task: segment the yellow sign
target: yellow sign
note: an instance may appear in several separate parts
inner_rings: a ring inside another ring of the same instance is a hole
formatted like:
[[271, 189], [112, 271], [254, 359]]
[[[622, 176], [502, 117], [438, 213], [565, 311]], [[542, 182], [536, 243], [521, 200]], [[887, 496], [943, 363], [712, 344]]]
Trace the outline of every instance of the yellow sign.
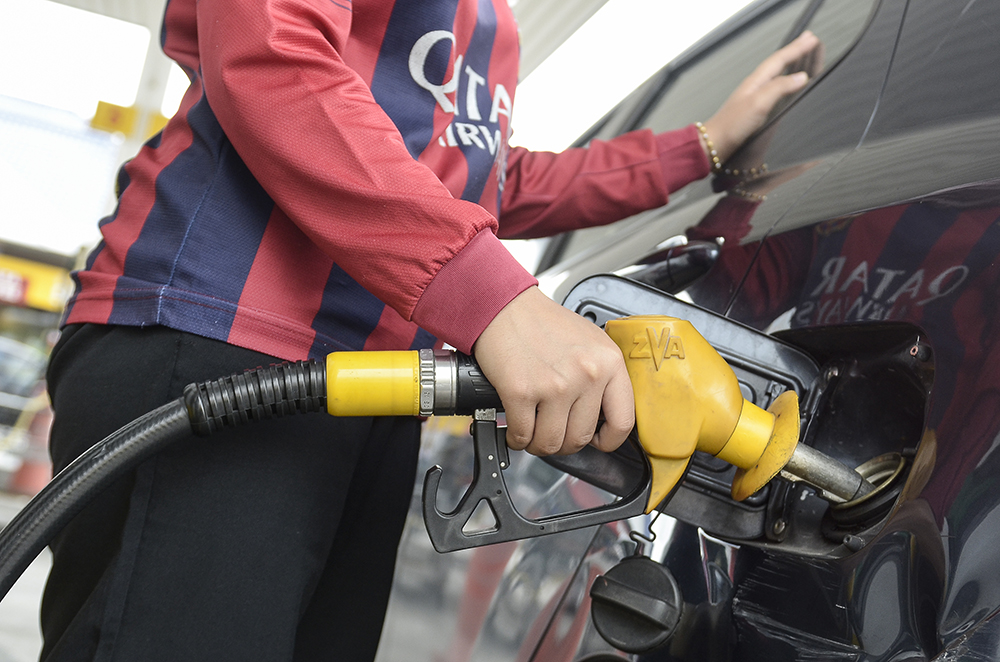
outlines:
[[72, 291], [72, 282], [66, 269], [46, 264], [0, 254], [0, 303], [4, 303], [56, 312], [61, 311]]
[[[129, 137], [139, 128], [141, 112], [136, 106], [124, 107], [99, 100], [97, 109], [91, 121], [91, 127], [100, 130], [112, 133], [121, 133]], [[151, 112], [146, 115], [145, 139], [148, 139], [164, 128], [169, 119], [158, 112]]]
[[146, 139], [148, 139], [163, 129], [169, 120], [167, 117], [159, 113], [152, 113], [149, 118], [148, 124], [146, 128]]
[[121, 133], [129, 136], [135, 129], [138, 117], [138, 110], [134, 107], [123, 107], [99, 100], [97, 109], [91, 123], [93, 128], [113, 133]]

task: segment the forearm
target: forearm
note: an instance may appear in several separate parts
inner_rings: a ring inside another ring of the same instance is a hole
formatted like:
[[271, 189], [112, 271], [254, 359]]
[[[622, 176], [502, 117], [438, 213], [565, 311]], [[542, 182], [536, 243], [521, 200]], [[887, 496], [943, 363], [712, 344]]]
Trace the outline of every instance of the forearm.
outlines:
[[708, 160], [693, 125], [680, 130], [657, 135], [647, 130], [632, 132], [608, 141], [594, 141], [589, 147], [572, 149], [560, 153], [532, 152], [519, 148], [511, 151], [501, 213], [500, 235], [505, 238], [528, 238], [610, 223], [646, 210], [666, 205], [671, 193], [709, 173]]

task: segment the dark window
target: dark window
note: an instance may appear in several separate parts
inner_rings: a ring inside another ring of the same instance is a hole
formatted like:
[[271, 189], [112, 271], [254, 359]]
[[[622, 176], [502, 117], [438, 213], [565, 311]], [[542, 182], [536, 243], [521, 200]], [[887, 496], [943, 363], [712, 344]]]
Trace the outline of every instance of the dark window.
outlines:
[[[833, 66], [857, 40], [867, 23], [876, 0], [793, 0], [786, 3], [772, 3], [772, 8], [762, 10], [737, 30], [706, 50], [689, 54], [661, 70], [617, 106], [587, 138], [609, 138], [631, 128], [647, 127], [657, 132], [672, 130], [711, 116], [745, 77], [764, 59], [807, 27], [817, 34], [824, 45], [824, 52], [819, 73]], [[608, 226], [579, 231], [553, 244], [547, 257], [549, 264], [556, 255], [562, 260], [602, 243], [610, 236], [627, 232], [633, 224], [647, 222], [647, 214]], [[710, 187], [703, 182], [672, 196], [671, 208], [691, 203], [712, 194]]]

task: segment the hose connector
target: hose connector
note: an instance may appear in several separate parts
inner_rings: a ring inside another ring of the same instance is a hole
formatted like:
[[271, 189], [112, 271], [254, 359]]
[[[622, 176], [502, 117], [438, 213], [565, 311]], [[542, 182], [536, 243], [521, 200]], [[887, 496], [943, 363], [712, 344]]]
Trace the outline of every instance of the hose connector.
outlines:
[[471, 414], [474, 410], [488, 408], [498, 409], [502, 407], [499, 397], [474, 360], [467, 355], [444, 350], [422, 349], [409, 351], [334, 352], [327, 356], [328, 413], [337, 416], [418, 416]]

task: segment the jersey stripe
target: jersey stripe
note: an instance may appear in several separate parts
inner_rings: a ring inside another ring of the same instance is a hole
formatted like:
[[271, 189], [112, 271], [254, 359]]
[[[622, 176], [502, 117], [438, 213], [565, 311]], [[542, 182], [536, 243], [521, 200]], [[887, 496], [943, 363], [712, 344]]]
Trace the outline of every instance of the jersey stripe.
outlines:
[[108, 323], [112, 316], [115, 302], [111, 296], [103, 297], [102, 292], [115, 288], [114, 280], [124, 272], [125, 255], [123, 251], [132, 244], [139, 235], [149, 211], [155, 203], [155, 181], [158, 174], [192, 143], [192, 132], [186, 120], [187, 113], [201, 97], [201, 90], [197, 88], [186, 95], [174, 121], [163, 132], [155, 149], [150, 143], [143, 147], [139, 156], [125, 165], [129, 186], [123, 190], [115, 214], [101, 225], [101, 232], [104, 239], [91, 258], [88, 270], [79, 274], [80, 292], [85, 293], [82, 308], [78, 297], [66, 318], [67, 323], [82, 321]]
[[[383, 47], [372, 78], [371, 90], [375, 99], [391, 119], [402, 135], [408, 151], [416, 159], [427, 146], [432, 138], [434, 111], [439, 102], [415, 81], [411, 73], [410, 63], [417, 43], [423, 38], [429, 47], [419, 69], [427, 85], [443, 85], [449, 80], [453, 70], [451, 57], [453, 42], [445, 35], [451, 35], [459, 0], [429, 4], [423, 0], [397, 0], [383, 39]], [[409, 52], [410, 57], [399, 57]]]
[[343, 56], [344, 61], [355, 70], [370, 89], [379, 53], [382, 48], [384, 35], [394, 7], [394, 2], [367, 3], [352, 10], [352, 22], [351, 39]]
[[[160, 324], [290, 359], [321, 355], [335, 349], [429, 347], [438, 341], [387, 307], [335, 265], [337, 254], [319, 254], [320, 240], [340, 228], [364, 251], [412, 234], [412, 258], [405, 282], [382, 271], [367, 274], [352, 253], [341, 261], [379, 293], [384, 279], [400, 280], [399, 289], [423, 284], [452, 256], [440, 250], [424, 260], [422, 247], [437, 241], [415, 220], [432, 211], [418, 200], [418, 213], [387, 226], [374, 210], [341, 209], [335, 200], [324, 201], [330, 212], [291, 222], [259, 184], [231, 145], [202, 89], [197, 15], [212, 8], [209, 0], [168, 0], [160, 45], [183, 66], [193, 82], [177, 114], [122, 172], [123, 190], [117, 211], [102, 224], [103, 241], [90, 257], [88, 269], [76, 275], [78, 288], [65, 321], [141, 325]], [[369, 87], [381, 109], [365, 108], [371, 120], [383, 121], [383, 111], [397, 127], [409, 153], [431, 169], [453, 193], [498, 214], [496, 162], [502, 155], [516, 80], [516, 26], [505, 0], [336, 0], [335, 7], [318, 4], [274, 3], [274, 14], [292, 26], [297, 14], [310, 21], [335, 11], [339, 54]], [[329, 162], [355, 167], [337, 155], [309, 171], [309, 137], [299, 129], [288, 131], [300, 144], [294, 146], [307, 166], [285, 177], [268, 172], [267, 186], [276, 196], [296, 190], [303, 177], [331, 182]], [[269, 39], [222, 31], [215, 35], [231, 55], [243, 47], [261, 59], [260, 79], [251, 71], [238, 84], [261, 83], [276, 55]], [[303, 116], [300, 125], [333, 130], [332, 117]], [[490, 117], [498, 84], [504, 112]], [[304, 222], [321, 236], [307, 240]], [[221, 116], [225, 92], [215, 100]], [[247, 11], [259, 19], [269, 9]], [[266, 127], [281, 127], [271, 115]], [[372, 146], [372, 158], [382, 155], [376, 145]], [[476, 224], [489, 218], [480, 210]], [[455, 88], [440, 89], [454, 79]], [[368, 148], [359, 141], [358, 155]], [[247, 159], [257, 169], [250, 150]]]
[[915, 321], [930, 330], [941, 368], [935, 372], [933, 405], [930, 414], [931, 423], [936, 425], [944, 407], [951, 402], [953, 395], [960, 387], [961, 371], [948, 368], [981, 356], [985, 345], [983, 335], [992, 332], [993, 315], [983, 311], [987, 298], [995, 298], [995, 272], [984, 282], [983, 275], [990, 273], [1000, 248], [1000, 225], [995, 208], [963, 212], [947, 229], [935, 247], [934, 260], [922, 265], [929, 276], [936, 277], [943, 267], [961, 265], [968, 269], [957, 298], [944, 296], [921, 307], [921, 317]]
[[456, 105], [462, 110], [456, 118], [461, 117], [466, 121], [454, 123], [460, 149], [465, 156], [469, 175], [461, 199], [478, 202], [491, 174], [495, 156], [489, 149], [490, 141], [495, 132], [489, 120], [489, 111], [492, 102], [490, 81], [485, 80], [489, 73], [491, 59], [496, 37], [497, 19], [491, 0], [479, 0], [476, 24], [462, 67]]
[[417, 349], [428, 348], [434, 346], [441, 348], [442, 343], [431, 334], [425, 330], [419, 327], [416, 328], [416, 333], [409, 347], [410, 350]]
[[[315, 333], [310, 327], [322, 302], [322, 293], [333, 261], [276, 207], [271, 214], [239, 300], [239, 307], [228, 336], [228, 342], [241, 346], [249, 346], [262, 330], [263, 322], [274, 324], [273, 314], [265, 311], [281, 310], [288, 319], [276, 320], [290, 331], [275, 341], [281, 348], [281, 355], [306, 356], [315, 341]], [[302, 261], [289, 262], [286, 258], [289, 249]], [[302, 264], [315, 265], [303, 270]]]
[[309, 355], [313, 357], [323, 356], [333, 350], [346, 349], [362, 349], [368, 337], [376, 328], [385, 305], [351, 278], [335, 263], [331, 268], [324, 290], [320, 310], [312, 324], [312, 328], [318, 331]]
[[164, 14], [160, 38], [161, 47], [166, 55], [176, 61], [188, 75], [189, 79], [193, 79], [197, 73], [199, 61], [196, 26], [196, 3], [178, 2], [174, 0], [168, 0]]
[[[247, 276], [274, 204], [249, 172], [229, 142], [222, 139], [223, 133], [206, 99], [202, 97], [186, 116], [194, 138], [188, 148], [178, 154], [156, 177], [156, 195], [140, 234], [132, 243], [124, 266], [125, 288], [132, 289], [132, 281], [196, 292], [220, 300], [213, 322], [214, 337], [226, 337]], [[134, 302], [128, 306], [116, 307], [108, 323], [137, 324], [148, 318], [149, 312], [138, 309]], [[116, 293], [116, 299], [123, 300], [136, 296], [134, 292]]]
[[[419, 327], [405, 320], [391, 307], [385, 306], [376, 327], [367, 338], [363, 350], [379, 350], [397, 347], [411, 347]], [[417, 348], [429, 347], [429, 344], [424, 344]], [[433, 343], [433, 337], [425, 333], [431, 339]]]
[[[496, 146], [495, 163], [479, 203], [486, 208], [500, 210], [502, 201], [502, 183], [507, 161], [508, 141], [511, 126], [510, 122], [515, 90], [504, 87], [503, 92], [506, 98], [491, 99], [489, 119], [493, 121], [493, 107], [497, 108], [496, 120], [498, 124], [493, 136], [493, 142]], [[494, 12], [497, 19], [497, 28], [494, 38], [494, 53], [511, 52], [520, 53], [520, 47], [517, 26], [512, 13], [506, 5], [506, 0], [493, 0]], [[491, 84], [509, 80], [518, 80], [519, 58], [492, 57], [490, 63], [488, 78]]]

